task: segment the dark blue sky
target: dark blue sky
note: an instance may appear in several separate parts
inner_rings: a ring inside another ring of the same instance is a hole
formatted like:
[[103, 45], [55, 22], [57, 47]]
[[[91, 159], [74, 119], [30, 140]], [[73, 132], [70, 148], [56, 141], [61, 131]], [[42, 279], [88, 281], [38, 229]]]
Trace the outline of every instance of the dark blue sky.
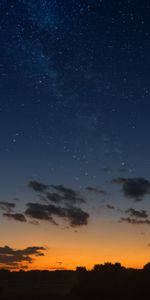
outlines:
[[[1, 143], [1, 152], [2, 166], [8, 171], [14, 162], [13, 168], [14, 178], [19, 173], [24, 174], [23, 168], [25, 167], [27, 176], [32, 177], [36, 174], [40, 178], [51, 173], [51, 168], [55, 170], [53, 175], [56, 181], [62, 167], [65, 173], [69, 172], [73, 182], [75, 177], [81, 178], [81, 186], [84, 174], [89, 183], [92, 176], [97, 175], [98, 169], [105, 167], [118, 168], [125, 163], [127, 167], [135, 170], [137, 175], [144, 175], [148, 171], [150, 141], [149, 130], [149, 95], [150, 91], [149, 76], [150, 62], [149, 58], [150, 38], [150, 23], [149, 18], [150, 10], [149, 1], [101, 1], [40, 1], [20, 1], [1, 1], [0, 8], [1, 26], [0, 41], [1, 65], [1, 105], [0, 109]], [[96, 182], [100, 181], [99, 177]]]
[[[22, 211], [24, 205], [33, 200], [33, 196], [28, 188], [28, 183], [32, 180], [35, 184], [39, 183], [61, 185], [85, 192], [87, 186], [95, 190], [86, 190], [86, 194], [89, 204], [88, 211], [91, 215], [93, 203], [99, 204], [98, 196], [109, 205], [108, 209], [113, 211], [115, 216], [125, 208], [130, 218], [145, 218], [142, 224], [148, 224], [146, 213], [142, 214], [141, 209], [149, 209], [148, 198], [146, 203], [140, 201], [149, 194], [150, 188], [150, 131], [150, 57], [150, 4], [148, 0], [141, 1], [133, 0], [124, 1], [100, 0], [51, 0], [1, 0], [0, 5], [0, 122], [1, 135], [0, 144], [0, 163], [1, 201], [11, 201], [15, 196], [20, 199], [19, 206], [20, 212], [29, 216], [29, 211]], [[63, 212], [57, 206], [46, 208], [52, 210], [57, 216], [70, 218], [70, 208], [63, 207]], [[128, 200], [133, 200], [138, 205], [139, 213], [132, 212]], [[61, 202], [66, 196], [66, 191], [51, 186], [61, 197]], [[126, 218], [125, 222], [140, 224], [139, 220]], [[33, 191], [40, 192], [37, 187], [33, 186]], [[2, 208], [8, 209], [8, 205], [1, 204]], [[87, 196], [91, 191], [97, 195]], [[8, 218], [17, 218], [13, 215], [7, 215]], [[40, 219], [36, 217], [30, 212], [30, 217]], [[85, 218], [82, 225], [87, 225]], [[91, 196], [94, 202], [90, 202]]]

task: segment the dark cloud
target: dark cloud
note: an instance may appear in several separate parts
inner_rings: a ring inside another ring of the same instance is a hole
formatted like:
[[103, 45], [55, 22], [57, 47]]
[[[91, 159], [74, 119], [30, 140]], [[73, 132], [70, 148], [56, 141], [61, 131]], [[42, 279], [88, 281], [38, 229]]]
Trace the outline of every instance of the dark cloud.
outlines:
[[120, 222], [126, 222], [133, 225], [142, 225], [147, 224], [145, 225], [150, 225], [150, 220], [149, 219], [141, 220], [136, 218], [132, 218], [128, 217], [129, 218], [122, 218], [121, 217]]
[[46, 199], [52, 202], [57, 203], [63, 202], [65, 200], [63, 196], [58, 193], [52, 192], [47, 192], [46, 195]]
[[79, 226], [86, 225], [88, 224], [89, 214], [85, 212], [81, 209], [76, 207], [70, 206], [64, 207], [52, 205], [48, 205], [36, 203], [28, 203], [27, 206], [28, 207], [25, 212], [26, 215], [34, 219], [48, 221], [56, 225], [58, 225], [57, 224], [54, 219], [54, 217], [59, 217], [68, 221], [71, 226]]
[[27, 221], [24, 215], [20, 213], [4, 213], [3, 216], [8, 218], [11, 219], [15, 220], [16, 221], [23, 222], [27, 222]]
[[124, 195], [136, 201], [141, 201], [146, 194], [147, 196], [150, 192], [150, 181], [146, 180], [148, 179], [138, 177], [136, 178], [127, 178], [129, 179], [121, 178], [122, 177], [114, 179], [113, 180], [112, 182], [115, 183], [122, 184], [122, 191]]
[[30, 181], [28, 185], [31, 189], [37, 192], [45, 193], [49, 188], [49, 185], [44, 184], [37, 181]]
[[87, 225], [88, 223], [89, 215], [88, 213], [83, 211], [82, 209], [74, 207], [69, 207], [65, 209], [66, 218], [69, 220], [71, 226], [78, 226]]
[[122, 177], [117, 177], [119, 178], [114, 178], [112, 181], [112, 183], [117, 184], [124, 184], [125, 183], [127, 179], [126, 179]]
[[15, 249], [8, 247], [10, 246], [6, 246], [4, 247], [0, 247], [0, 265], [5, 266], [9, 268], [14, 267], [20, 267], [22, 263], [32, 263], [33, 261], [33, 257], [36, 256], [44, 256], [44, 255], [43, 251], [47, 250], [43, 247], [38, 247], [36, 246], [32, 247], [28, 247], [22, 250]]
[[49, 221], [50, 222], [56, 225], [58, 224], [54, 221], [54, 220], [52, 216], [55, 215], [59, 215], [60, 217], [60, 212], [59, 208], [53, 205], [48, 205], [36, 203], [28, 203], [27, 206], [28, 207], [25, 212], [26, 215], [34, 219], [41, 220]]
[[[51, 193], [53, 194], [50, 196], [49, 194], [49, 199], [52, 196], [52, 198], [56, 197], [57, 202], [61, 202], [62, 201], [67, 202], [72, 204], [81, 203], [85, 203], [85, 199], [80, 195], [80, 193], [70, 188], [63, 187], [65, 186], [63, 185], [51, 185], [58, 193], [57, 197], [55, 193]], [[58, 198], [58, 194], [59, 196], [61, 198]]]
[[34, 220], [28, 222], [31, 224], [36, 226], [41, 224], [37, 221], [35, 220]]
[[139, 210], [136, 210], [132, 208], [130, 208], [124, 212], [126, 212], [126, 213], [130, 215], [130, 217], [141, 218], [148, 218], [148, 214], [146, 210], [141, 210], [143, 209]]
[[[77, 191], [71, 188], [68, 188], [63, 185], [46, 185], [42, 183], [35, 181], [30, 181], [29, 186], [35, 191], [44, 193], [42, 195], [38, 195], [44, 204], [42, 203], [31, 203], [33, 202], [27, 204], [27, 208], [25, 212], [25, 215], [35, 220], [43, 220], [48, 221], [56, 225], [58, 225], [54, 218], [58, 217], [67, 221], [70, 226], [80, 226], [88, 224], [89, 214], [80, 208], [75, 205], [79, 204], [78, 205], [86, 202], [82, 195]], [[55, 204], [49, 204], [49, 202], [53, 202]], [[53, 191], [48, 191], [49, 188]]]
[[112, 205], [108, 204], [105, 206], [109, 209], [114, 210], [116, 208]]
[[13, 198], [14, 201], [19, 201], [21, 200], [17, 197]]
[[13, 212], [12, 211], [16, 206], [16, 204], [14, 203], [6, 202], [4, 201], [0, 201], [0, 209], [1, 209], [9, 213], [9, 212]]
[[47, 203], [48, 203], [48, 200], [46, 194], [48, 193], [44, 194], [37, 194], [37, 195], [40, 200], [41, 201]]
[[[41, 199], [41, 200], [54, 202], [55, 203], [67, 203], [72, 205], [81, 203], [85, 203], [85, 199], [83, 197], [79, 192], [74, 190], [75, 189], [65, 187], [64, 185], [49, 185], [45, 184], [35, 181], [30, 181], [29, 183], [29, 187], [36, 192], [40, 192], [44, 194], [45, 195], [38, 195]], [[53, 191], [48, 191], [49, 188], [53, 189]]]
[[86, 188], [87, 191], [92, 192], [98, 194], [105, 195], [108, 193], [104, 190], [96, 187], [90, 187], [90, 186]]

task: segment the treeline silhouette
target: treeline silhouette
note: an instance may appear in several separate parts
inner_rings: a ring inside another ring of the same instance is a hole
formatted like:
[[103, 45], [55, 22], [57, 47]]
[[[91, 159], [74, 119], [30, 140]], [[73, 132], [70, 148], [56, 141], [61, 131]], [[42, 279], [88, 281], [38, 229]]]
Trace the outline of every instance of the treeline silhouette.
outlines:
[[98, 299], [103, 300], [120, 299], [118, 300], [150, 299], [150, 263], [148, 263], [141, 269], [135, 269], [122, 267], [119, 263], [111, 264], [113, 263], [105, 263], [104, 265], [96, 264], [91, 271], [87, 271], [85, 267], [80, 266], [76, 268], [76, 271], [63, 270], [51, 271], [42, 271], [38, 270], [30, 271], [25, 271], [21, 270], [17, 272], [11, 272], [8, 270], [0, 269], [0, 299], [12, 299], [16, 300], [20, 299], [24, 300], [25, 299], [40, 300], [38, 299], [46, 300], [50, 299], [55, 300], [79, 300]]

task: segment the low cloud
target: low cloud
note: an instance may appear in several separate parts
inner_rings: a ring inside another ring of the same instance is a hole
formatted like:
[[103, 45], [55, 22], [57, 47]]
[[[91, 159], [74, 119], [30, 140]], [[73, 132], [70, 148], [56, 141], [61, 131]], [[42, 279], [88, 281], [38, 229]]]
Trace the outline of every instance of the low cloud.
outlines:
[[[57, 197], [59, 196], [60, 198], [59, 199], [60, 201], [58, 202], [65, 202], [73, 204], [76, 204], [85, 203], [85, 200], [79, 192], [74, 190], [75, 189], [67, 188], [63, 185], [51, 185], [53, 189], [57, 192]], [[56, 198], [56, 194], [52, 193], [52, 194], [54, 198], [54, 194]]]
[[77, 191], [71, 188], [68, 188], [61, 184], [62, 185], [55, 185], [53, 184], [49, 185], [41, 183], [37, 181], [30, 181], [28, 185], [33, 191], [42, 193], [44, 195], [39, 195], [42, 200], [42, 197], [44, 201], [56, 203], [66, 203], [71, 205], [84, 203], [86, 202], [82, 195]]
[[17, 197], [16, 197], [12, 199], [14, 200], [12, 201], [17, 201], [17, 202], [21, 200]]
[[36, 226], [41, 224], [39, 222], [35, 220], [32, 220], [28, 222], [31, 224]]
[[38, 192], [44, 193], [49, 189], [49, 185], [47, 185], [37, 181], [30, 181], [28, 185], [33, 191]]
[[1, 209], [9, 213], [10, 211], [11, 213], [16, 206], [16, 204], [14, 203], [2, 201], [0, 201], [0, 209]]
[[148, 212], [145, 210], [135, 210], [134, 208], [130, 208], [128, 209], [124, 212], [130, 216], [128, 217], [124, 217], [120, 219], [120, 222], [124, 222], [134, 225], [144, 225], [142, 224], [150, 225], [150, 220], [148, 218]]
[[90, 186], [86, 188], [86, 190], [93, 193], [102, 195], [106, 195], [108, 193], [104, 190], [96, 187], [92, 187]]
[[33, 262], [34, 256], [38, 257], [39, 256], [44, 256], [44, 255], [43, 251], [47, 250], [43, 247], [34, 246], [32, 247], [28, 247], [22, 250], [15, 249], [11, 248], [8, 246], [3, 246], [5, 247], [0, 247], [0, 266], [3, 267], [3, 266], [7, 268], [18, 268], [22, 267], [22, 263], [30, 264]]
[[120, 178], [113, 179], [113, 183], [121, 184], [122, 186], [122, 190], [123, 194], [129, 198], [134, 200], [135, 201], [139, 201], [143, 200], [144, 196], [150, 194], [150, 181], [144, 178], [136, 177], [138, 178], [131, 178], [125, 179], [127, 178]]
[[73, 207], [69, 207], [65, 209], [66, 218], [68, 219], [70, 224], [72, 227], [77, 226], [87, 225], [88, 224], [89, 214], [81, 209], [79, 208]]
[[48, 221], [56, 225], [58, 225], [55, 220], [54, 217], [59, 217], [63, 219], [67, 220], [72, 227], [77, 226], [87, 225], [88, 224], [89, 214], [81, 209], [81, 208], [70, 206], [64, 207], [52, 205], [53, 204], [48, 205], [36, 203], [28, 203], [27, 206], [28, 207], [25, 212], [25, 214], [29, 217], [37, 220], [41, 220]]
[[55, 225], [59, 225], [57, 222], [58, 218], [67, 222], [69, 226], [74, 227], [79, 227], [87, 224], [90, 216], [86, 211], [79, 207], [80, 204], [85, 204], [86, 202], [82, 195], [77, 191], [71, 188], [68, 188], [63, 185], [49, 185], [36, 181], [30, 181], [28, 185], [33, 191], [37, 192], [37, 196], [39, 197], [41, 203], [37, 203], [31, 202], [26, 204], [26, 208], [24, 212], [20, 213], [18, 212], [14, 212], [11, 210], [17, 206], [13, 203], [4, 202], [0, 202], [0, 208], [4, 210], [3, 216], [8, 218], [9, 220], [13, 220], [24, 223], [28, 221], [30, 223], [34, 225], [39, 225], [39, 221], [47, 221]]
[[65, 200], [64, 197], [63, 198], [60, 194], [52, 192], [48, 192], [47, 194], [46, 192], [46, 200], [56, 203], [60, 203], [64, 201]]
[[114, 210], [115, 208], [113, 205], [107, 204], [106, 207], [111, 210]]
[[126, 179], [122, 177], [117, 177], [119, 178], [114, 178], [112, 181], [113, 184], [124, 184], [125, 183], [127, 179]]
[[127, 217], [129, 218], [122, 218], [121, 217], [120, 222], [124, 222], [134, 225], [142, 225], [147, 224], [145, 225], [150, 225], [150, 220], [148, 219], [144, 220], [136, 219], [138, 218], [133, 218]]
[[126, 213], [130, 215], [130, 217], [141, 218], [148, 218], [148, 212], [145, 210], [140, 209], [142, 210], [136, 210], [132, 208], [130, 208], [124, 212], [126, 212]]
[[4, 213], [3, 216], [8, 218], [9, 219], [10, 219], [21, 222], [27, 222], [27, 221], [24, 215], [20, 213]]
[[37, 203], [27, 203], [27, 207], [28, 207], [25, 212], [25, 213], [27, 216], [37, 220], [41, 220], [48, 221], [56, 225], [58, 224], [53, 220], [53, 215], [57, 215], [61, 216], [60, 215], [59, 209], [56, 206], [52, 205], [48, 205]]

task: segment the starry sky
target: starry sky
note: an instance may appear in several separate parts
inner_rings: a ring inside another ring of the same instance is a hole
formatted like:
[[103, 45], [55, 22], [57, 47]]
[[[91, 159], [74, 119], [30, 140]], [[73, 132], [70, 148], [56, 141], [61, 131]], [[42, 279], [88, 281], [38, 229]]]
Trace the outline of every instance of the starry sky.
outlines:
[[0, 163], [0, 180], [1, 184], [0, 205], [0, 266], [14, 269], [25, 268], [55, 269], [60, 268], [74, 268], [78, 265], [84, 265], [89, 269], [96, 263], [102, 263], [106, 261], [119, 262], [126, 266], [141, 267], [149, 260], [150, 254], [149, 244], [150, 208], [149, 204], [150, 190], [150, 130], [150, 83], [149, 79], [150, 67], [150, 4], [148, 0], [141, 1], [135, 0], [84, 0], [0, 0], [0, 6]]

